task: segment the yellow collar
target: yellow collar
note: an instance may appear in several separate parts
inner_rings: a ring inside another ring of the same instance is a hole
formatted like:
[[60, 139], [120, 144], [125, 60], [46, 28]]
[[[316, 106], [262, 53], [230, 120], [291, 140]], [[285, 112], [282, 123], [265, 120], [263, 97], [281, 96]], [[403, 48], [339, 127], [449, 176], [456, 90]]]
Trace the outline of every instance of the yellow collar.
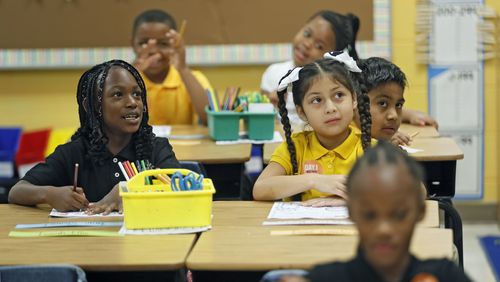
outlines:
[[322, 146], [314, 132], [311, 132], [309, 138], [309, 146], [312, 152], [313, 158], [317, 160], [330, 152], [333, 152], [340, 156], [343, 159], [347, 159], [354, 150], [353, 150], [360, 139], [360, 135], [359, 131], [349, 126], [350, 133], [344, 142], [343, 142], [337, 147], [331, 150], [329, 150]]

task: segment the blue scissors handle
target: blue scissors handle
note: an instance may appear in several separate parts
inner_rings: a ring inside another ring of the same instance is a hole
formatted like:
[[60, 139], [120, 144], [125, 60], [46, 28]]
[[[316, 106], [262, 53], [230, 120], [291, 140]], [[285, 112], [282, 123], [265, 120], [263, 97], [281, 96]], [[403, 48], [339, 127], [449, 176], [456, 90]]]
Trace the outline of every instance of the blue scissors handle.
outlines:
[[202, 190], [203, 188], [203, 175], [199, 175], [198, 177], [193, 173], [191, 172], [184, 176], [180, 172], [176, 172], [172, 175], [171, 179], [171, 183], [172, 191], [183, 191], [198, 190]]

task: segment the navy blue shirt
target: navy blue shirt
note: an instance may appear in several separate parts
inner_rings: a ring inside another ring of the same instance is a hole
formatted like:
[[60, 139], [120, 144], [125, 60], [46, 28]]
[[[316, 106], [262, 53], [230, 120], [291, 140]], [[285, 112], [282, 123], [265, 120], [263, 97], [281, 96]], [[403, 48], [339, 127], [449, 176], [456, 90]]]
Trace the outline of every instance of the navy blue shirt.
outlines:
[[[32, 184], [42, 186], [47, 185], [59, 187], [73, 185], [74, 169], [75, 162], [79, 164], [78, 186], [83, 188], [87, 199], [91, 202], [96, 202], [100, 200], [120, 181], [126, 180], [118, 166], [118, 162], [128, 161], [137, 161], [134, 147], [131, 141], [122, 151], [115, 155], [108, 151], [105, 157], [103, 164], [99, 165], [90, 160], [87, 155], [87, 147], [82, 139], [78, 139], [57, 147], [53, 154], [49, 155], [44, 163], [38, 164], [30, 170], [27, 173], [22, 179]], [[155, 137], [153, 141], [153, 147], [151, 159], [149, 160], [155, 168], [179, 168], [180, 166], [176, 158], [171, 146], [166, 138]]]
[[[313, 282], [331, 281], [342, 282], [346, 281], [359, 282], [371, 281], [374, 282], [385, 282], [365, 259], [362, 252], [358, 250], [358, 255], [352, 260], [345, 262], [336, 262], [319, 265], [314, 267], [308, 274], [308, 279]], [[445, 259], [436, 259], [420, 260], [413, 256], [411, 256], [409, 264], [401, 280], [403, 282], [410, 282], [416, 275], [426, 273], [434, 276], [440, 282], [467, 282], [471, 281], [458, 266], [449, 260]]]

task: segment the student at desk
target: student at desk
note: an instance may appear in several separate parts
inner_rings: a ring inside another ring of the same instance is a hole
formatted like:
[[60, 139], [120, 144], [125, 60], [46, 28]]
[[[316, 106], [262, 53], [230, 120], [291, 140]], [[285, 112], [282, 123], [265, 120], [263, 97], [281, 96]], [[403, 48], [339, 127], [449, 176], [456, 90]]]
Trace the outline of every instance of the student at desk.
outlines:
[[205, 108], [208, 104], [208, 99], [205, 91], [212, 88], [206, 77], [200, 71], [193, 71], [186, 65], [186, 52], [183, 38], [177, 28], [174, 18], [170, 15], [160, 10], [148, 10], [137, 16], [133, 24], [132, 45], [136, 58], [134, 62], [135, 67], [141, 72], [148, 92], [148, 99], [150, 118], [150, 124], [154, 125], [177, 124], [193, 124], [197, 115], [202, 123], [206, 125], [206, 117]]
[[[405, 100], [403, 94], [407, 84], [406, 76], [398, 66], [382, 58], [374, 57], [370, 58], [357, 60], [357, 64], [363, 72], [356, 74], [360, 88], [359, 95], [364, 96], [368, 96], [369, 100], [367, 105], [358, 102], [358, 108], [369, 107], [371, 116], [371, 136], [378, 140], [387, 140], [396, 145], [409, 145], [411, 141], [412, 137], [402, 132], [398, 131], [403, 118], [403, 107]], [[359, 115], [355, 115], [355, 121], [359, 128], [361, 124]]]
[[[124, 61], [114, 60], [97, 65], [84, 73], [78, 82], [77, 97], [80, 127], [68, 143], [57, 147], [54, 153], [47, 157], [46, 161], [35, 166], [12, 188], [9, 194], [9, 202], [24, 205], [48, 204], [60, 211], [85, 209], [90, 213], [110, 212], [114, 210], [121, 210], [121, 200], [118, 193], [118, 182], [125, 180], [118, 165], [119, 161], [149, 160], [155, 167], [163, 168], [180, 167], [168, 139], [155, 137], [148, 122], [149, 117], [146, 90], [141, 76], [134, 67]], [[78, 182], [74, 184], [75, 164], [79, 164]]]
[[[306, 204], [321, 206], [344, 204], [345, 195], [345, 176], [349, 171], [356, 160], [371, 143], [369, 117], [368, 108], [364, 111], [359, 110], [362, 121], [369, 122], [361, 126], [361, 134], [351, 126], [357, 102], [356, 97], [356, 89], [351, 73], [360, 71], [355, 62], [346, 52], [325, 53], [325, 59], [308, 64], [301, 68], [295, 68], [282, 78], [278, 92], [279, 101], [278, 105], [286, 139], [274, 152], [268, 165], [256, 181], [253, 192], [254, 200], [275, 200], [285, 198], [299, 194]], [[315, 131], [307, 131], [291, 134], [291, 128], [285, 104], [285, 96], [290, 83], [292, 89], [293, 99], [300, 117], [312, 127]]]
[[[360, 22], [358, 17], [352, 14], [343, 15], [329, 10], [325, 10], [315, 13], [298, 32], [293, 39], [293, 60], [273, 64], [268, 67], [262, 76], [261, 83], [261, 90], [270, 97], [271, 101], [276, 104], [278, 100], [277, 91], [279, 80], [290, 69], [310, 63], [322, 58], [324, 53], [330, 51], [340, 51], [344, 50], [357, 61], [358, 57], [355, 46], [357, 33], [360, 26]], [[421, 112], [404, 108], [402, 112], [402, 121], [416, 125], [434, 125], [437, 129], [437, 122], [431, 117]], [[291, 93], [288, 94], [285, 100], [292, 128], [302, 130], [305, 124], [297, 114]]]
[[[423, 219], [425, 212], [425, 206], [424, 199], [420, 185], [423, 179], [421, 167], [411, 158], [388, 143], [381, 141], [374, 147], [368, 150], [353, 167], [347, 179], [348, 208], [351, 220], [355, 223], [359, 234], [359, 245], [356, 257], [346, 262], [334, 262], [315, 266], [305, 277], [297, 276], [282, 276], [280, 281], [286, 282], [299, 281], [310, 281], [314, 282], [331, 281], [348, 281], [359, 282], [363, 281], [386, 282], [429, 282], [434, 281], [444, 282], [448, 281], [452, 282], [472, 281], [454, 263], [446, 259], [435, 259], [419, 260], [410, 253], [409, 249], [411, 240], [416, 224]], [[277, 281], [272, 279], [262, 281]]]

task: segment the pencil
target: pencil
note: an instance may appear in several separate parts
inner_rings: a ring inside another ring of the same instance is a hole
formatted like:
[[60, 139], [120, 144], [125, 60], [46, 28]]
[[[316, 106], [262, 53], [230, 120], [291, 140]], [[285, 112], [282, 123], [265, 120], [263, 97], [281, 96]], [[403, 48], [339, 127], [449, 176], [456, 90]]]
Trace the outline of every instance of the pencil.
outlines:
[[176, 44], [176, 48], [178, 46], [182, 38], [186, 28], [187, 21], [185, 20], [183, 20], [179, 31], [179, 40], [177, 40]]
[[412, 138], [412, 139], [418, 135], [419, 133], [419, 131], [417, 131], [415, 132], [411, 134], [410, 133], [410, 138]]
[[122, 163], [123, 162], [118, 162], [118, 165], [123, 175], [127, 181], [130, 179]]
[[138, 168], [137, 169], [134, 162], [130, 162], [132, 168], [134, 173], [136, 173], [134, 175], [139, 173]]
[[74, 176], [73, 187], [73, 191], [75, 191], [76, 193], [77, 183], [78, 177], [79, 165], [78, 163], [75, 163], [74, 170]]

